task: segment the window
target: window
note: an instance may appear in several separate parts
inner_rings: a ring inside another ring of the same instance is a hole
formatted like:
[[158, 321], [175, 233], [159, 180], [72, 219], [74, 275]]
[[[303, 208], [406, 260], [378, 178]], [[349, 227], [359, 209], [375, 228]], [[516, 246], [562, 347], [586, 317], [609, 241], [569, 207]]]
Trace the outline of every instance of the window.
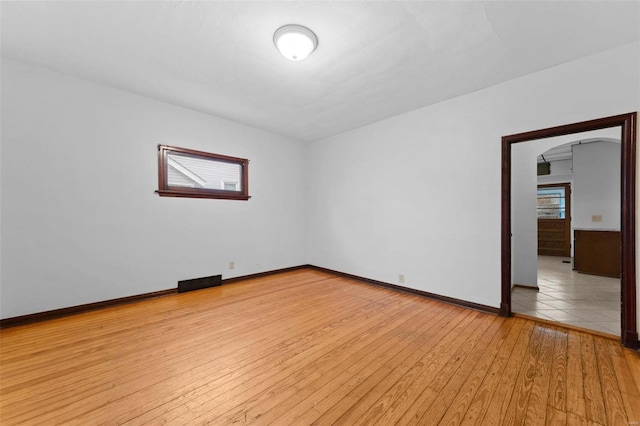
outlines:
[[223, 182], [223, 186], [225, 190], [231, 190], [236, 191], [238, 187], [238, 182]]
[[239, 158], [163, 145], [158, 145], [159, 187], [157, 193], [161, 196], [246, 200], [250, 198], [248, 194], [248, 160]]
[[547, 188], [539, 188], [537, 192], [537, 218], [563, 219], [566, 218], [565, 195], [565, 187], [549, 187]]

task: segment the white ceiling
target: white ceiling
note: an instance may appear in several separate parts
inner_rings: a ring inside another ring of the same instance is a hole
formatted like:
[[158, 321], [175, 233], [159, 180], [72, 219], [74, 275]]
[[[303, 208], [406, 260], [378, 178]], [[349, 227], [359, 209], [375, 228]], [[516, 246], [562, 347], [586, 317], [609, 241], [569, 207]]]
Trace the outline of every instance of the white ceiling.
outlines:
[[[5, 2], [0, 2], [2, 55], [79, 76], [86, 79], [303, 140], [315, 140], [617, 46], [640, 39], [640, 2], [590, 1], [512, 1], [490, 2], [389, 1], [363, 2], [332, 1], [120, 2]], [[319, 37], [319, 47], [306, 61], [290, 62], [279, 55], [272, 42], [273, 31], [290, 22], [310, 27]]]

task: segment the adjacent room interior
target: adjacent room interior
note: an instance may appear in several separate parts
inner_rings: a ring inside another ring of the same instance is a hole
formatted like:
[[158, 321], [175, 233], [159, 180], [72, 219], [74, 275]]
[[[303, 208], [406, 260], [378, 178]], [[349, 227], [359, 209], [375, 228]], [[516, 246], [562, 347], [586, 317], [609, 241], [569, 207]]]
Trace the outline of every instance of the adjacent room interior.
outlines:
[[[1, 2], [0, 119], [0, 423], [5, 424], [550, 424], [632, 424], [640, 421], [639, 293], [636, 287], [636, 113], [640, 108], [640, 2], [535, 2], [141, 2]], [[561, 129], [596, 120], [614, 123], [575, 137]], [[526, 141], [518, 136], [555, 128], [560, 136]]]
[[513, 152], [517, 163], [536, 160], [537, 169], [533, 174], [531, 168], [518, 167], [513, 173], [513, 203], [519, 204], [514, 222], [515, 240], [530, 228], [529, 236], [535, 235], [535, 241], [516, 240], [517, 247], [514, 262], [513, 312], [620, 336], [621, 300], [620, 200], [621, 158], [619, 126], [597, 131], [576, 133], [561, 137], [529, 142], [527, 146]]

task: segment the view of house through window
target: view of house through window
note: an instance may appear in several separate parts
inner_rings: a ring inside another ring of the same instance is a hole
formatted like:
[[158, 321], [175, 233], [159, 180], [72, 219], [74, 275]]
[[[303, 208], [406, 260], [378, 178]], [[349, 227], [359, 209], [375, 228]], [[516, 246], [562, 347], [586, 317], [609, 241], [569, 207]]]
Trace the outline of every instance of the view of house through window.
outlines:
[[540, 218], [563, 219], [566, 217], [565, 196], [565, 187], [553, 187], [551, 188], [539, 188], [537, 191], [537, 217]]
[[159, 196], [170, 196], [202, 198], [248, 199], [248, 160], [239, 158], [181, 148], [160, 145], [158, 148], [159, 162]]
[[241, 189], [237, 186], [241, 179], [241, 165], [236, 163], [229, 163], [206, 158], [200, 158], [173, 153], [169, 153], [167, 157], [168, 171], [168, 186], [176, 186], [225, 190], [237, 191]]

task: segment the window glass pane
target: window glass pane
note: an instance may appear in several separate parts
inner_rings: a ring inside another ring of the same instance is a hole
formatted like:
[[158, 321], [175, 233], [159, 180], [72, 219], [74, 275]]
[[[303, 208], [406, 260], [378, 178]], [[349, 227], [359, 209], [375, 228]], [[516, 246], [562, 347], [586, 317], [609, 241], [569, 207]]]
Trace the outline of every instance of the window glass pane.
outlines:
[[537, 214], [538, 218], [549, 218], [562, 219], [566, 218], [565, 195], [565, 187], [556, 187], [554, 188], [540, 188], [537, 192]]
[[226, 190], [230, 190], [237, 191], [238, 185], [238, 183], [236, 182], [224, 182], [224, 189]]
[[233, 191], [243, 191], [240, 184], [242, 171], [240, 164], [227, 162], [213, 159], [199, 158], [173, 153], [169, 153], [167, 157], [167, 182], [169, 186], [175, 186], [195, 188], [210, 189]]

